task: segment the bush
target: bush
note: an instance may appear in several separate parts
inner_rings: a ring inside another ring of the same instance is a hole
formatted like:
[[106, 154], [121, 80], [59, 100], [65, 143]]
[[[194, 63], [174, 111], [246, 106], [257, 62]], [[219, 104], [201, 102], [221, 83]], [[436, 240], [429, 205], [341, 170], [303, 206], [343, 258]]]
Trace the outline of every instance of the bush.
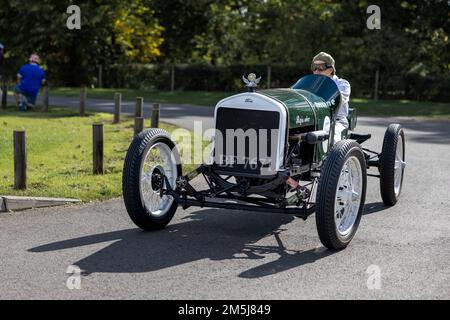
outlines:
[[[175, 90], [204, 91], [225, 91], [234, 92], [243, 90], [242, 75], [253, 72], [262, 77], [260, 88], [267, 88], [267, 66], [262, 64], [252, 65], [215, 66], [207, 64], [178, 64], [174, 66], [175, 72]], [[436, 74], [432, 76], [424, 76], [418, 73], [396, 73], [389, 70], [380, 70], [379, 87], [379, 99], [405, 99], [429, 101], [439, 101], [446, 102], [450, 101], [450, 76]], [[104, 67], [104, 87], [155, 90], [171, 90], [171, 65], [165, 64], [130, 64], [128, 65], [113, 65]], [[344, 67], [338, 70], [338, 75], [348, 80], [352, 87], [352, 97], [363, 97], [372, 98], [374, 91], [375, 71], [364, 67], [353, 69]], [[271, 70], [271, 88], [290, 87], [301, 77], [311, 72], [308, 70], [302, 69], [294, 65], [272, 65]]]
[[[263, 88], [267, 87], [267, 65], [233, 65], [228, 67], [220, 66], [214, 66], [206, 64], [195, 64], [191, 65], [183, 64], [174, 65], [175, 73], [175, 87], [177, 90], [208, 91], [232, 91], [241, 90], [243, 86], [241, 78], [251, 72], [263, 77], [259, 86]], [[170, 90], [171, 78], [171, 65], [135, 65], [112, 65], [105, 69], [104, 78], [104, 87], [119, 87], [139, 89]], [[274, 65], [271, 71], [271, 87], [288, 87], [292, 85], [302, 76], [307, 73], [294, 66], [280, 65]]]

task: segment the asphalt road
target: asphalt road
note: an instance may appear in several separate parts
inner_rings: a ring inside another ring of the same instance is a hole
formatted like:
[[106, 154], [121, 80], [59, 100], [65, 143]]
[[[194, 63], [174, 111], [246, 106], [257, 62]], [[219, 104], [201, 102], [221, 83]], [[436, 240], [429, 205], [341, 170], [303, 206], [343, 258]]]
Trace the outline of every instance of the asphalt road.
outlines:
[[[374, 138], [367, 142], [367, 147], [379, 150], [387, 123], [400, 121], [404, 126], [407, 139], [407, 168], [401, 199], [395, 207], [382, 206], [377, 179], [369, 178], [365, 210], [358, 232], [348, 248], [338, 252], [328, 251], [321, 246], [316, 229], [314, 215], [306, 221], [289, 216], [276, 214], [199, 208], [179, 209], [173, 220], [165, 230], [149, 233], [138, 230], [129, 219], [121, 199], [75, 206], [32, 210], [11, 214], [0, 214], [0, 299], [282, 299], [450, 299], [450, 197], [449, 192], [450, 170], [450, 123], [407, 119], [361, 118], [357, 128], [359, 132], [371, 132]], [[76, 265], [83, 271], [80, 281], [80, 289], [68, 289], [67, 282], [75, 284], [74, 274], [66, 274], [69, 265]]]

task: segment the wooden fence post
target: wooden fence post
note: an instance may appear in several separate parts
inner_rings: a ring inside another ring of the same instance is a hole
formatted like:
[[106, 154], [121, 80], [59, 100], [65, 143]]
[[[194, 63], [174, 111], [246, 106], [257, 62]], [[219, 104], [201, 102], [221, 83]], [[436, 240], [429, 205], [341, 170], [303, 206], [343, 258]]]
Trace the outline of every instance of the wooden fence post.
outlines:
[[104, 150], [103, 128], [103, 124], [101, 123], [94, 123], [93, 126], [93, 174], [103, 174], [104, 172], [103, 168]]
[[175, 88], [175, 67], [172, 63], [171, 68], [171, 91], [173, 92]]
[[1, 88], [2, 92], [1, 102], [2, 108], [6, 108], [7, 106], [7, 92], [8, 88], [6, 84], [7, 83], [3, 83]]
[[142, 117], [144, 116], [144, 98], [142, 97], [137, 97], [136, 100], [135, 114], [135, 118]]
[[27, 165], [26, 142], [26, 132], [22, 130], [23, 131], [14, 131], [13, 135], [14, 151], [14, 189], [26, 189], [26, 177]]
[[377, 101], [378, 101], [378, 97], [379, 83], [379, 68], [377, 68], [375, 75], [375, 81], [374, 96], [374, 100]]
[[115, 124], [120, 123], [121, 109], [122, 98], [121, 93], [115, 93], [115, 97], [114, 98], [115, 102], [115, 106], [113, 123]]
[[49, 86], [47, 85], [46, 84], [43, 88], [43, 98], [42, 96], [43, 104], [43, 109], [41, 109], [45, 112], [48, 112], [49, 110]]
[[142, 117], [136, 117], [135, 119], [134, 130], [134, 134], [135, 136], [139, 134], [139, 133], [143, 131], [144, 127], [144, 118]]
[[157, 128], [159, 127], [160, 111], [160, 104], [154, 104], [153, 106], [151, 120], [151, 127], [153, 128]]
[[103, 86], [103, 69], [101, 64], [99, 65], [98, 66], [98, 88], [102, 88]]
[[81, 90], [80, 98], [79, 115], [81, 116], [85, 116], [85, 109], [87, 94], [87, 88], [85, 87], [84, 86]]

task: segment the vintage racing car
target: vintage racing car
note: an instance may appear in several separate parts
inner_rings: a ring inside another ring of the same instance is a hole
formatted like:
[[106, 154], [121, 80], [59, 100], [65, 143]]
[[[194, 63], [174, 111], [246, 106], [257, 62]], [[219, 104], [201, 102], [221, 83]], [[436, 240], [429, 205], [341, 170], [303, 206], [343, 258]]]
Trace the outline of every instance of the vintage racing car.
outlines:
[[[354, 236], [360, 222], [366, 195], [367, 176], [379, 177], [381, 196], [384, 204], [392, 206], [396, 203], [401, 193], [405, 164], [405, 139], [404, 132], [399, 124], [390, 124], [386, 131], [381, 153], [372, 151], [361, 146], [363, 142], [370, 138], [370, 134], [351, 133], [356, 125], [356, 109], [349, 109], [349, 128], [343, 132], [341, 141], [334, 142], [335, 115], [341, 104], [341, 95], [333, 79], [319, 75], [309, 75], [302, 78], [290, 88], [261, 90], [256, 91], [258, 80], [254, 74], [249, 74], [247, 78], [243, 77], [249, 91], [231, 96], [217, 103], [214, 117], [216, 133], [210, 161], [200, 165], [193, 171], [183, 176], [180, 157], [176, 144], [166, 131], [154, 127], [137, 135], [131, 143], [125, 159], [123, 173], [123, 197], [128, 214], [136, 225], [145, 230], [163, 229], [171, 220], [179, 206], [185, 209], [192, 206], [271, 212], [290, 214], [305, 219], [314, 212], [319, 237], [323, 245], [330, 249], [338, 250], [346, 247]], [[192, 185], [192, 179], [202, 174], [208, 187], [203, 190], [196, 190]], [[367, 168], [377, 167], [380, 174], [367, 174]]]

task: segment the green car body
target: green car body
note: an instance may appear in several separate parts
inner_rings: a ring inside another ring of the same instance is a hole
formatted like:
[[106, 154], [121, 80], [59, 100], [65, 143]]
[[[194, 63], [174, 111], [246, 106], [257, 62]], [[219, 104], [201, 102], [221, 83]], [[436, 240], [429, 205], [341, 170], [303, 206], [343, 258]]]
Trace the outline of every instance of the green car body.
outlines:
[[[260, 93], [268, 96], [284, 104], [288, 111], [288, 127], [290, 132], [297, 131], [302, 132], [324, 130], [328, 130], [326, 122], [331, 121], [333, 114], [334, 108], [329, 106], [330, 104], [322, 97], [309, 91], [301, 89], [286, 88], [288, 89], [270, 89], [258, 91]], [[326, 148], [323, 144], [316, 144], [315, 162], [320, 162], [329, 148], [329, 144]], [[356, 124], [356, 109], [350, 108], [348, 117], [349, 129], [353, 130]], [[348, 134], [348, 130], [343, 131], [344, 140]]]

